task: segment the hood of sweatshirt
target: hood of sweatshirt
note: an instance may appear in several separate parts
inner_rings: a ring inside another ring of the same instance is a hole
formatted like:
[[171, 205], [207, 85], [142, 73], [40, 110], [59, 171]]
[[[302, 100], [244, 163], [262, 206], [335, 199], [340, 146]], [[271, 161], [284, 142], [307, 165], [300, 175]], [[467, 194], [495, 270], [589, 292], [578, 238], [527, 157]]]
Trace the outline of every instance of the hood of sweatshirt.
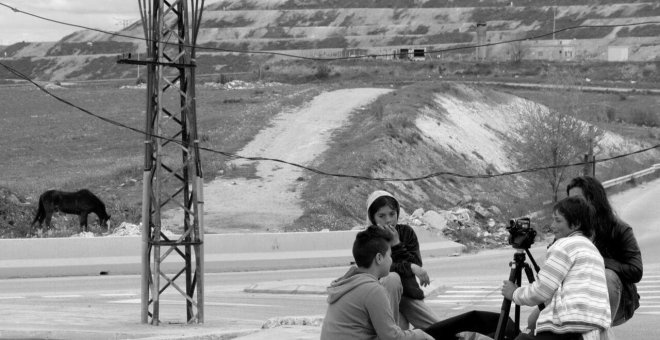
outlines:
[[327, 289], [328, 295], [327, 302], [331, 304], [339, 300], [344, 295], [356, 288], [364, 284], [375, 283], [379, 283], [376, 277], [370, 274], [360, 272], [356, 266], [352, 266], [348, 271], [348, 272], [341, 277], [333, 281]]
[[[369, 209], [376, 199], [383, 196], [388, 196], [394, 199], [400, 207], [400, 203], [396, 199], [392, 194], [386, 191], [382, 190], [376, 190], [369, 195], [367, 199], [366, 210], [366, 219], [367, 225], [371, 225], [374, 224], [369, 217]], [[400, 212], [401, 211], [397, 211], [397, 216]]]

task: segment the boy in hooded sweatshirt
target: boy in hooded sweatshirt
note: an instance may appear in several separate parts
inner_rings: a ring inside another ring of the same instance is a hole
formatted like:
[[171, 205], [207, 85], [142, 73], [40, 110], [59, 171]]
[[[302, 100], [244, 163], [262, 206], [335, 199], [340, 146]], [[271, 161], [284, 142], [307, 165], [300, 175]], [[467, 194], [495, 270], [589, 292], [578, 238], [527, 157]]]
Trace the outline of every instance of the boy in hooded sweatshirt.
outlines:
[[352, 339], [367, 340], [422, 339], [426, 340], [434, 338], [420, 329], [410, 330], [402, 330], [396, 323], [389, 302], [388, 293], [378, 280], [388, 274], [392, 263], [390, 243], [392, 239], [391, 234], [380, 228], [373, 226], [357, 234], [352, 251], [357, 267], [353, 267], [342, 277], [332, 282], [328, 290], [328, 307], [321, 331], [321, 340], [348, 340]]

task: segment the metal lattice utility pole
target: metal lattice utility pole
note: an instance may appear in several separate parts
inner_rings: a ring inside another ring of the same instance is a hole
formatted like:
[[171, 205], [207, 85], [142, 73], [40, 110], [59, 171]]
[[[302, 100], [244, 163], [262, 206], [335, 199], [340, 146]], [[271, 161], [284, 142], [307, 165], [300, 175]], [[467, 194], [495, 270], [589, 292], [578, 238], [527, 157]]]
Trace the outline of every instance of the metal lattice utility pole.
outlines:
[[[197, 133], [195, 95], [195, 45], [200, 23], [204, 1], [192, 0], [138, 0], [147, 44], [147, 56], [143, 60], [121, 59], [120, 63], [147, 65], [147, 96], [145, 151], [143, 183], [142, 218], [142, 249], [141, 322], [156, 325], [160, 323], [160, 297], [166, 289], [176, 289], [186, 303], [187, 323], [204, 323], [203, 267], [203, 218], [202, 172]], [[161, 211], [165, 206], [176, 206], [183, 210], [183, 231], [181, 236], [171, 239], [162, 232]], [[167, 258], [167, 266], [163, 265]]]

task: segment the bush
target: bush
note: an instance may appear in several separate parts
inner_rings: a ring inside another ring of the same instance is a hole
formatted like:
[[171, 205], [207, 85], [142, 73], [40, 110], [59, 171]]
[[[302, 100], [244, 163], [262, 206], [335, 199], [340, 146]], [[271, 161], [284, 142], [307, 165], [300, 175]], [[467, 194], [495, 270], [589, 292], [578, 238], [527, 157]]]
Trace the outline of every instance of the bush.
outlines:
[[660, 126], [658, 117], [655, 113], [644, 110], [638, 109], [634, 109], [631, 114], [630, 122], [634, 124], [643, 126], [656, 127]]
[[606, 110], [606, 114], [608, 122], [612, 122], [616, 121], [616, 117], [617, 118], [615, 109], [611, 107], [608, 107]]
[[332, 71], [331, 67], [325, 64], [321, 64], [316, 67], [316, 71], [315, 76], [318, 79], [327, 79]]
[[28, 236], [28, 231], [36, 210], [36, 207], [28, 205], [19, 205], [12, 202], [4, 197], [0, 197], [0, 238], [22, 238]]

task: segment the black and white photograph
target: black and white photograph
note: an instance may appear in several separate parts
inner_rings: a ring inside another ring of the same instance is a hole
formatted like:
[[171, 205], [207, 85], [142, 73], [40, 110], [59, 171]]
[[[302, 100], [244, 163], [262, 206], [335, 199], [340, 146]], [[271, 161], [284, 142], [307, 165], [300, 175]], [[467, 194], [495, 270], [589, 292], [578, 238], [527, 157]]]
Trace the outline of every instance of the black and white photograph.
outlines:
[[660, 339], [660, 53], [660, 2], [651, 0], [0, 0], [0, 313], [0, 339], [379, 340], [575, 340]]

